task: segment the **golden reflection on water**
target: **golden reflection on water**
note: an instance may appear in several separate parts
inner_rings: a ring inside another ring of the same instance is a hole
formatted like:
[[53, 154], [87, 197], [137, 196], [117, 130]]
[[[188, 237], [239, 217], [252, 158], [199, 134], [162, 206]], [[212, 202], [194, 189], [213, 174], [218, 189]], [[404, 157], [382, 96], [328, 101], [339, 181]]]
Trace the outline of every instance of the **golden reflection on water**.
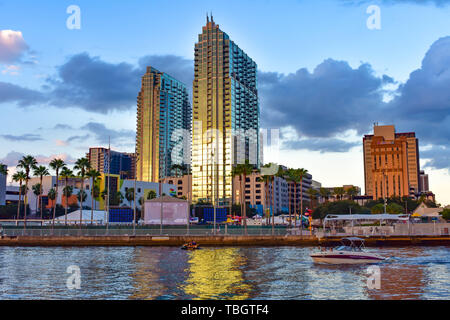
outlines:
[[189, 266], [187, 271], [189, 275], [183, 287], [185, 293], [195, 299], [248, 299], [250, 296], [251, 286], [244, 282], [243, 271], [238, 267], [246, 265], [247, 261], [246, 257], [242, 255], [239, 248], [220, 248], [210, 249], [207, 248], [188, 252], [189, 257], [188, 260]]
[[160, 269], [159, 264], [162, 257], [162, 252], [156, 252], [156, 250], [146, 250], [136, 250], [136, 254], [134, 258], [134, 263], [137, 267], [136, 271], [130, 274], [132, 280], [133, 291], [129, 298], [132, 299], [154, 299], [164, 294], [168, 290], [164, 282], [160, 281], [160, 274], [165, 271]]

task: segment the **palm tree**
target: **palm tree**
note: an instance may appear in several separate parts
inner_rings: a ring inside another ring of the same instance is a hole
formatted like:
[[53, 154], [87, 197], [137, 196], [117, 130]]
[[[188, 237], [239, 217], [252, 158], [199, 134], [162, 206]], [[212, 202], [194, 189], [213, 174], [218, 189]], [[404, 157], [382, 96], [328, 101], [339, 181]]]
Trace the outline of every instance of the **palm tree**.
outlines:
[[310, 204], [311, 208], [310, 209], [312, 210], [314, 205], [314, 201], [317, 197], [318, 191], [316, 189], [310, 188], [306, 190], [308, 191], [307, 192], [310, 198]]
[[2, 163], [0, 163], [0, 174], [7, 176], [8, 174], [8, 170], [6, 165]]
[[[242, 176], [241, 185], [242, 190], [245, 190], [245, 188], [242, 188], [242, 183], [245, 187], [247, 176], [252, 174], [252, 173], [255, 169], [255, 167], [251, 164], [250, 164], [248, 159], [246, 159], [244, 164], [240, 164], [236, 165], [235, 170], [235, 174]], [[243, 198], [242, 196], [243, 200], [242, 202], [243, 208], [244, 230], [245, 234], [247, 234], [247, 230], [246, 211], [246, 203], [244, 195]]]
[[[81, 177], [81, 191], [84, 191], [84, 180], [86, 176], [86, 172], [90, 169], [90, 163], [88, 159], [86, 158], [79, 158], [75, 163], [74, 170], [79, 170], [78, 172], [78, 176]], [[83, 197], [80, 197], [81, 201], [80, 210], [80, 227], [81, 229], [82, 219], [83, 201]]]
[[[28, 156], [24, 156], [21, 160], [19, 160], [17, 167], [25, 170], [26, 179], [25, 180], [25, 189], [28, 190], [28, 182], [30, 178], [30, 174], [31, 170], [35, 168], [37, 166], [37, 162], [35, 158], [30, 155], [26, 155]], [[27, 210], [28, 198], [27, 193], [25, 193], [24, 200], [24, 228], [26, 228], [26, 222]]]
[[296, 177], [296, 182], [300, 182], [300, 218], [301, 230], [301, 234], [302, 236], [303, 224], [303, 179], [307, 176], [308, 172], [309, 171], [303, 168], [299, 168], [301, 169], [297, 169], [296, 172], [295, 179]]
[[[42, 194], [41, 188], [41, 184], [39, 183], [35, 184], [32, 187], [33, 194], [36, 196], [36, 206], [35, 204], [36, 211], [37, 213], [38, 207], [39, 196]], [[42, 220], [42, 217], [41, 218]]]
[[[63, 190], [63, 192], [65, 196], [66, 201], [65, 210], [65, 223], [67, 226], [67, 215], [68, 203], [68, 199], [72, 193], [73, 191], [73, 189], [71, 187], [70, 194], [69, 196], [68, 183], [69, 178], [73, 177], [73, 173], [72, 170], [68, 169], [67, 167], [63, 167], [61, 173], [61, 177], [63, 177], [65, 181], [65, 186]], [[53, 223], [54, 225], [55, 215], [55, 210], [53, 213]]]
[[126, 198], [128, 202], [132, 204], [134, 200], [134, 190], [136, 189], [132, 188], [128, 188], [125, 193], [125, 198]]
[[322, 186], [319, 190], [320, 195], [325, 201], [325, 203], [328, 202], [329, 197], [331, 194], [330, 190], [326, 188], [322, 188]]
[[44, 166], [36, 166], [34, 169], [34, 175], [40, 177], [40, 188], [39, 201], [40, 207], [41, 219], [42, 221], [43, 215], [42, 201], [43, 185], [43, 176], [45, 176], [49, 175], [49, 173], [48, 169]]
[[96, 184], [97, 180], [101, 175], [98, 171], [94, 169], [90, 169], [87, 173], [86, 176], [90, 178], [91, 178], [92, 182], [91, 189], [91, 224], [93, 224], [93, 220], [94, 200], [94, 191]]
[[[61, 159], [55, 158], [49, 164], [49, 165], [56, 173], [56, 199], [58, 198], [58, 194], [59, 178], [59, 170], [64, 168], [66, 166], [65, 162]], [[55, 219], [56, 213], [56, 208], [57, 200], [56, 200], [53, 207], [53, 220]]]
[[[48, 199], [53, 200], [51, 201], [56, 201], [56, 192], [54, 188], [51, 188], [48, 192]], [[42, 220], [42, 217], [41, 218]]]
[[[265, 195], [264, 193], [265, 201], [265, 205], [264, 212], [265, 214], [268, 207], [270, 211], [270, 203], [268, 206], [269, 201], [268, 186], [272, 178], [272, 175], [263, 175], [262, 178], [263, 183], [264, 181], [264, 185]], [[268, 222], [267, 214], [266, 216], [266, 223], [268, 224], [269, 220]]]
[[336, 196], [337, 200], [342, 200], [342, 198], [345, 193], [345, 189], [342, 187], [335, 187], [333, 191], [334, 191], [334, 195]]
[[[291, 185], [294, 181], [295, 183], [295, 170], [293, 169], [289, 169], [285, 171], [285, 175], [284, 177], [288, 184], [288, 199], [289, 209], [289, 227], [292, 227], [292, 222], [291, 211], [292, 213], [291, 206]], [[294, 204], [296, 201], [296, 199], [294, 195]], [[295, 213], [294, 215], [295, 218]], [[295, 208], [294, 211], [295, 212]]]
[[349, 198], [349, 199], [353, 201], [354, 197], [358, 195], [358, 189], [354, 186], [351, 187], [346, 190], [347, 195]]
[[19, 219], [20, 215], [20, 209], [22, 194], [22, 182], [26, 180], [26, 176], [25, 172], [21, 171], [17, 171], [12, 177], [12, 180], [15, 182], [19, 182], [19, 198], [17, 212], [17, 220]]

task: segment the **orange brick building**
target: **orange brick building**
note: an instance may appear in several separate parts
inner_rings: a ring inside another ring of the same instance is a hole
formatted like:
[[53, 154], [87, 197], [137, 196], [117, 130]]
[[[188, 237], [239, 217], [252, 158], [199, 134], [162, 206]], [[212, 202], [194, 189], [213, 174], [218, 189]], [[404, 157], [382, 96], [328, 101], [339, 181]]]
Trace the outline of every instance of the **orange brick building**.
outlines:
[[380, 126], [374, 125], [374, 135], [365, 135], [363, 139], [364, 164], [365, 176], [365, 193], [376, 199], [395, 196], [413, 196], [419, 192], [419, 171], [420, 173], [418, 140], [415, 136], [415, 132], [401, 133], [396, 133], [393, 125]]

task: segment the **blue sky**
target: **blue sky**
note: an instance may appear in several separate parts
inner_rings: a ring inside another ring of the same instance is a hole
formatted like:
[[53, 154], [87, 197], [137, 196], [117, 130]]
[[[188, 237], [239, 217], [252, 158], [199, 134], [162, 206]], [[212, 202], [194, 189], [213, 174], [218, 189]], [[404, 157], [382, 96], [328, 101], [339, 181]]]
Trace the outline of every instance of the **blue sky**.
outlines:
[[[215, 20], [226, 33], [257, 62], [260, 73], [260, 100], [263, 126], [284, 128], [283, 132], [291, 132], [291, 140], [280, 155], [287, 165], [306, 167], [324, 186], [348, 184], [364, 185], [361, 142], [362, 134], [371, 133], [370, 122], [395, 123], [398, 131], [417, 131], [423, 156], [422, 164], [430, 175], [430, 185], [440, 202], [450, 204], [448, 167], [450, 140], [439, 138], [449, 133], [444, 129], [449, 123], [450, 99], [445, 93], [440, 94], [448, 80], [441, 78], [438, 85], [433, 77], [439, 64], [448, 61], [450, 47], [445, 37], [450, 36], [450, 6], [444, 1], [387, 0], [383, 1], [345, 0], [304, 1], [300, 0], [188, 1], [0, 1], [0, 30], [20, 31], [26, 47], [14, 57], [2, 57], [1, 50], [8, 50], [0, 45], [0, 106], [3, 120], [0, 129], [0, 161], [7, 162], [24, 153], [38, 154], [44, 163], [49, 156], [64, 154], [68, 161], [84, 155], [89, 146], [104, 145], [106, 134], [114, 136], [113, 147], [125, 151], [133, 151], [135, 123], [135, 97], [139, 89], [139, 78], [143, 63], [153, 63], [162, 70], [166, 68], [187, 82], [192, 78], [189, 70], [195, 41], [205, 22], [206, 12], [212, 12]], [[81, 8], [81, 30], [66, 29], [66, 8], [73, 3]], [[369, 30], [366, 25], [368, 5], [377, 4], [381, 10], [381, 30]], [[97, 92], [89, 91], [87, 97], [91, 101], [82, 101], [81, 95], [64, 95], [68, 88], [87, 90], [78, 82], [91, 80]], [[383, 88], [391, 90], [388, 94], [399, 97], [389, 104], [380, 103]], [[352, 90], [338, 85], [336, 73], [357, 89]], [[112, 89], [108, 79], [133, 80]], [[410, 106], [417, 116], [403, 116]], [[414, 97], [415, 87], [423, 88], [420, 97]], [[335, 104], [336, 95], [349, 97]], [[410, 73], [420, 69], [415, 80], [410, 78]], [[276, 92], [286, 92], [286, 97], [281, 101]], [[107, 99], [102, 90], [119, 100]], [[340, 146], [339, 150], [330, 147], [330, 142]], [[77, 66], [86, 72], [78, 76]], [[290, 117], [292, 113], [305, 116], [300, 118]], [[319, 90], [331, 84], [332, 90]], [[278, 115], [275, 106], [282, 109]], [[327, 94], [335, 89], [334, 96]], [[424, 103], [415, 105], [411, 101]]]

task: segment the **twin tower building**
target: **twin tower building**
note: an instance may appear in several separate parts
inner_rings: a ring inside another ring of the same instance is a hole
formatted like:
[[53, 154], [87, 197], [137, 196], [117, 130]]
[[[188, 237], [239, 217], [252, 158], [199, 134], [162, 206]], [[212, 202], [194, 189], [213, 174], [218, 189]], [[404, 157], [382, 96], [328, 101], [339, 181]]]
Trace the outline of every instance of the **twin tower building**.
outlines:
[[210, 16], [198, 37], [198, 41], [195, 45], [195, 72], [192, 90], [192, 108], [189, 90], [186, 85], [169, 75], [152, 67], [148, 67], [146, 73], [142, 78], [142, 86], [137, 99], [137, 133], [136, 137], [137, 179], [142, 181], [157, 182], [166, 177], [174, 175], [174, 165], [181, 165], [192, 173], [192, 202], [205, 201], [226, 205], [232, 198], [232, 167], [247, 161], [256, 167], [260, 165], [259, 121], [260, 117], [257, 87], [257, 64], [221, 30]]

